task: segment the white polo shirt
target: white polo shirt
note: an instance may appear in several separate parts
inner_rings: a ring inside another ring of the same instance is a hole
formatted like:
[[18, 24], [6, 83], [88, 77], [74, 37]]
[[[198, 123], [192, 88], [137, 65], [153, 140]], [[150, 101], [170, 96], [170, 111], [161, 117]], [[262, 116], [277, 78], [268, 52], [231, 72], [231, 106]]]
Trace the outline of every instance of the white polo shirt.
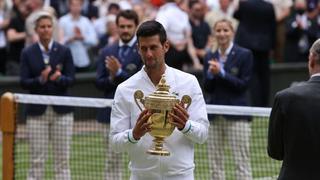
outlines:
[[164, 27], [167, 33], [167, 34], [169, 41], [174, 43], [175, 44], [180, 42], [185, 41], [185, 40], [187, 36], [187, 31], [190, 35], [191, 33], [191, 26], [189, 22], [188, 14], [179, 8], [176, 3], [172, 2], [168, 3], [164, 4], [166, 5], [161, 6], [158, 12], [156, 17], [156, 21], [160, 22]]

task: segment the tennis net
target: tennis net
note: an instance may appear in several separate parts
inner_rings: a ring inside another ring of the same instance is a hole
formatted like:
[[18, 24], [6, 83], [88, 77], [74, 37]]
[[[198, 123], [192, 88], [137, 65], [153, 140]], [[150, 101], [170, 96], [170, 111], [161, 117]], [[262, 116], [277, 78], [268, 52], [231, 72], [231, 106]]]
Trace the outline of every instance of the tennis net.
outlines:
[[[71, 179], [84, 180], [90, 179], [97, 180], [103, 179], [114, 180], [129, 179], [130, 174], [128, 167], [129, 160], [126, 154], [112, 153], [108, 145], [109, 123], [97, 122], [97, 114], [107, 107], [111, 107], [112, 100], [108, 99], [51, 96], [20, 94], [15, 94], [8, 100], [13, 101], [12, 109], [6, 104], [7, 100], [2, 97], [1, 119], [3, 138], [3, 151], [2, 155], [3, 161], [3, 179], [26, 179], [33, 175], [38, 175], [45, 179], [62, 179], [61, 176], [71, 176]], [[230, 106], [207, 105], [207, 110], [210, 115], [214, 115], [214, 121], [210, 121], [210, 129], [208, 141], [204, 144], [195, 146], [195, 180], [211, 180], [217, 169], [224, 173], [225, 179], [232, 180], [239, 176], [239, 167], [242, 167], [243, 155], [235, 150], [237, 145], [232, 143], [241, 142], [245, 138], [249, 138], [249, 147], [247, 160], [253, 179], [276, 179], [281, 163], [268, 158], [266, 150], [267, 140], [268, 117], [271, 109], [266, 108]], [[49, 107], [41, 117], [42, 124], [31, 124], [38, 119], [26, 118], [26, 110], [30, 104], [38, 106], [45, 105]], [[60, 115], [54, 107], [62, 105], [73, 108], [73, 113], [69, 116]], [[235, 119], [248, 123], [248, 128], [242, 128], [242, 125], [233, 127], [232, 123], [240, 121]], [[235, 133], [232, 137], [237, 138], [232, 140], [229, 135], [224, 134], [228, 132]], [[30, 149], [43, 149], [39, 152], [31, 153]], [[56, 126], [54, 121], [68, 121]], [[220, 140], [216, 139], [217, 133], [223, 136]], [[14, 119], [14, 124], [10, 125], [10, 118]], [[218, 157], [224, 157], [223, 161]], [[220, 148], [217, 148], [217, 141]], [[10, 168], [12, 165], [12, 173]]]

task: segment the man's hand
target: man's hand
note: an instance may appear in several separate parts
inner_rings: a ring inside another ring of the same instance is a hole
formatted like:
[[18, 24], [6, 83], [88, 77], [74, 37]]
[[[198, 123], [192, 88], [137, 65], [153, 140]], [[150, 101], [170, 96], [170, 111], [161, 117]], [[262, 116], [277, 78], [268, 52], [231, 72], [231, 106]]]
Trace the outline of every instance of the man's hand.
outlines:
[[138, 140], [148, 132], [152, 131], [151, 130], [151, 123], [148, 122], [149, 117], [153, 114], [148, 110], [143, 110], [139, 116], [138, 120], [137, 121], [133, 130], [133, 138], [136, 140]]
[[48, 80], [48, 76], [52, 69], [51, 66], [46, 66], [46, 68], [45, 69], [41, 71], [41, 76], [40, 74], [41, 81], [42, 83], [46, 83]]
[[83, 40], [84, 38], [79, 27], [75, 26], [77, 27], [74, 27], [74, 39], [77, 40]]
[[172, 116], [172, 121], [170, 123], [174, 125], [179, 129], [177, 130], [182, 130], [184, 128], [187, 121], [189, 117], [189, 115], [186, 109], [186, 107], [185, 109], [181, 103], [178, 104], [178, 102], [173, 109], [173, 113], [170, 113], [171, 118]]
[[50, 78], [51, 81], [56, 81], [61, 75], [61, 71], [60, 70], [56, 70], [54, 73], [54, 74], [51, 75]]
[[216, 59], [212, 59], [214, 60], [210, 60], [209, 63], [208, 61], [209, 65], [208, 71], [214, 75], [219, 74], [220, 72], [220, 67], [221, 69], [220, 64]]
[[116, 74], [118, 71], [122, 66], [118, 59], [116, 57], [112, 56], [107, 56], [105, 60], [105, 64], [106, 68], [109, 72], [111, 76], [112, 80], [116, 75]]

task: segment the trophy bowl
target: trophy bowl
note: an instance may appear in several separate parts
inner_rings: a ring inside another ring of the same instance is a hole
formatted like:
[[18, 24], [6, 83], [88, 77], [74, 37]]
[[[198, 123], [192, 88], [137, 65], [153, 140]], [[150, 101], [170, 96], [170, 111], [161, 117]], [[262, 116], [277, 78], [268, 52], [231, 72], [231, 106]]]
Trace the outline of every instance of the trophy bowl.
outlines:
[[170, 86], [166, 82], [165, 77], [163, 74], [155, 92], [144, 98], [144, 93], [140, 90], [135, 91], [134, 96], [135, 102], [142, 112], [142, 109], [139, 102], [147, 109], [151, 111], [152, 115], [149, 117], [148, 122], [151, 123], [151, 130], [149, 133], [153, 138], [154, 136], [153, 142], [153, 146], [146, 152], [153, 155], [167, 156], [171, 155], [169, 151], [164, 149], [163, 146], [166, 137], [170, 136], [174, 132], [175, 126], [169, 122], [171, 122], [171, 117], [168, 115], [173, 111], [173, 107], [178, 103], [182, 103], [185, 108], [189, 107], [191, 103], [191, 97], [185, 94], [180, 101], [175, 95], [170, 95], [169, 92]]

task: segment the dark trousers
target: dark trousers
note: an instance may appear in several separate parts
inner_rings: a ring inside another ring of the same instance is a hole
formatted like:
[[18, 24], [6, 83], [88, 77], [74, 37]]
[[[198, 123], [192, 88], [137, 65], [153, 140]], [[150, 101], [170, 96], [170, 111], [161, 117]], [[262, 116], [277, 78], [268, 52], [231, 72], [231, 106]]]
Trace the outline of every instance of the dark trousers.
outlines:
[[265, 107], [269, 105], [268, 103], [269, 99], [270, 89], [270, 68], [269, 57], [269, 53], [264, 51], [256, 51], [252, 50], [254, 58], [254, 62], [253, 73], [250, 89], [251, 99], [251, 104], [252, 106]]
[[5, 75], [6, 71], [6, 67], [7, 53], [6, 48], [0, 48], [0, 74], [1, 74]]

